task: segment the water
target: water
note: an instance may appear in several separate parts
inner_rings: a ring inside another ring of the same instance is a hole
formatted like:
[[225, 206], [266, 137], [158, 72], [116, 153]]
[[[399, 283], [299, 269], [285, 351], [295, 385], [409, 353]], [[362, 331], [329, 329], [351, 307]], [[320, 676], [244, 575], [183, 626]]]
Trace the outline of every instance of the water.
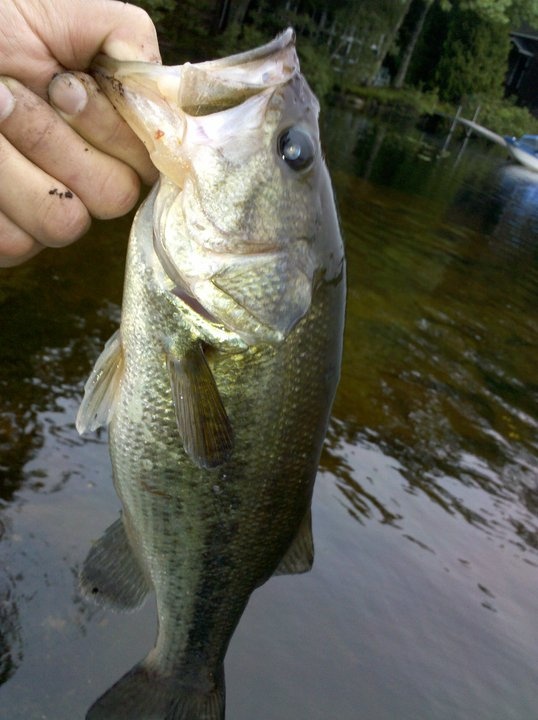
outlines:
[[[537, 474], [538, 178], [507, 164], [499, 151], [484, 152], [471, 142], [460, 157], [455, 142], [448, 156], [437, 158], [443, 145], [410, 126], [375, 123], [359, 115], [333, 111], [325, 135], [347, 243], [349, 295], [343, 374], [316, 488], [313, 512], [316, 552], [314, 570], [305, 576], [275, 578], [255, 593], [231, 643], [226, 663], [227, 717], [231, 720], [417, 720], [529, 720], [537, 716], [538, 658], [538, 479]], [[116, 517], [119, 505], [112, 488], [105, 433], [81, 440], [73, 429], [83, 383], [100, 348], [118, 323], [126, 235], [131, 219], [96, 225], [89, 237], [65, 250], [45, 253], [27, 265], [0, 274], [1, 337], [0, 358], [0, 720], [81, 720], [90, 704], [150, 649], [155, 635], [154, 603], [126, 616], [98, 609], [79, 596], [75, 578], [90, 544]]]

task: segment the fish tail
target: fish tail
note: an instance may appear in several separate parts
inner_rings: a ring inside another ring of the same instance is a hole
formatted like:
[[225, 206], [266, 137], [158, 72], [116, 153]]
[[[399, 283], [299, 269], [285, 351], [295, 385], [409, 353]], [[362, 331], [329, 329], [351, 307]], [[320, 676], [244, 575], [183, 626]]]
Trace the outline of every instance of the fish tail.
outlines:
[[164, 720], [224, 720], [225, 712], [225, 691], [224, 674], [222, 665], [219, 672], [215, 674], [214, 681], [214, 688], [208, 692], [201, 692], [198, 690], [191, 690], [187, 689], [179, 694], [177, 694], [173, 704]]
[[117, 682], [95, 702], [87, 712], [86, 720], [224, 720], [225, 708], [225, 696], [224, 675], [222, 667], [215, 675], [214, 688], [206, 692], [183, 686], [179, 678], [162, 675], [146, 661], [142, 661]]

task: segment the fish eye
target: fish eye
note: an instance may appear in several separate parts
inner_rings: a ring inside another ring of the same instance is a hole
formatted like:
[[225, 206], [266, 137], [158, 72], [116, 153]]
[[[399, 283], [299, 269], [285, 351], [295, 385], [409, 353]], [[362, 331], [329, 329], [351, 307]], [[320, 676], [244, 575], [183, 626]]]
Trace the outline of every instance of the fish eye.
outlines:
[[295, 171], [300, 171], [310, 167], [313, 162], [315, 155], [315, 151], [314, 144], [311, 137], [305, 132], [297, 128], [291, 127], [281, 133], [278, 139], [278, 151], [279, 155], [286, 163], [289, 167]]

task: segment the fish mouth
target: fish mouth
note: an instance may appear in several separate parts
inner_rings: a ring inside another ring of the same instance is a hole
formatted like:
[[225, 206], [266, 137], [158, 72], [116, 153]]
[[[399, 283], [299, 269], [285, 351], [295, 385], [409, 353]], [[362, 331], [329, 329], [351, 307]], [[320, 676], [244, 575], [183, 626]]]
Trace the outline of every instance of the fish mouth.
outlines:
[[208, 115], [237, 106], [252, 96], [283, 85], [300, 73], [299, 62], [295, 48], [295, 32], [289, 28], [274, 39], [260, 47], [217, 60], [169, 66], [145, 62], [121, 62], [100, 53], [93, 61], [90, 70], [97, 83], [116, 109], [146, 145], [157, 168], [166, 174], [167, 168], [160, 161], [163, 149], [174, 154], [185, 129], [184, 115], [197, 116]]
[[219, 59], [203, 62], [198, 64], [199, 67], [205, 67], [224, 68], [234, 66], [243, 66], [249, 63], [269, 59], [274, 60], [276, 55], [290, 47], [295, 47], [296, 36], [293, 28], [289, 27], [288, 28], [264, 45]]
[[103, 54], [98, 54], [93, 60], [90, 70], [97, 80], [106, 86], [113, 81], [113, 92], [120, 95], [131, 88], [131, 78], [135, 78], [135, 83], [141, 91], [144, 86], [155, 90], [155, 80], [162, 95], [185, 110], [185, 106], [180, 101], [180, 84], [187, 85], [185, 75], [198, 74], [212, 84], [222, 84], [228, 87], [243, 88], [249, 87], [255, 92], [287, 82], [293, 75], [299, 72], [299, 63], [295, 50], [295, 33], [293, 28], [288, 28], [263, 46], [222, 58], [193, 64], [189, 62], [176, 66], [164, 66], [160, 64], [137, 61], [119, 61]]
[[237, 106], [252, 96], [282, 85], [300, 72], [299, 62], [295, 49], [295, 32], [291, 27], [269, 42], [260, 47], [220, 59], [194, 64], [186, 63], [183, 67], [181, 83], [178, 88], [177, 103], [185, 113], [195, 117], [211, 114]]
[[[238, 92], [246, 98], [254, 94], [285, 83], [299, 71], [299, 64], [295, 49], [295, 31], [290, 27], [274, 39], [262, 46], [224, 58], [195, 64], [185, 63], [183, 73], [199, 91], [198, 83], [193, 81], [200, 79], [213, 85], [211, 91], [212, 105], [216, 104], [218, 110], [226, 109], [226, 97], [230, 95], [229, 103], [236, 105], [242, 100], [237, 94]], [[197, 107], [194, 115], [206, 114], [204, 102], [200, 103], [204, 95], [203, 89], [197, 103], [189, 102], [189, 95], [193, 94], [194, 87], [190, 87], [184, 76], [184, 89], [179, 100], [180, 105], [187, 113], [190, 105]]]

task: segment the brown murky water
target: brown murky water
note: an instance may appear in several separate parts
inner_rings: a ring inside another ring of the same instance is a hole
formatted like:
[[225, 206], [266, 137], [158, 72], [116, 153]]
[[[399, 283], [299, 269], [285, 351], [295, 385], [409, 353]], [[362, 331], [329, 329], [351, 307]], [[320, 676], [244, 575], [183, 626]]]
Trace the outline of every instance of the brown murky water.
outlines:
[[[275, 578], [255, 593], [234, 637], [227, 658], [227, 717], [231, 720], [529, 720], [537, 716], [538, 692], [538, 178], [507, 164], [499, 153], [477, 151], [472, 142], [460, 158], [455, 142], [448, 157], [435, 159], [439, 146], [413, 128], [376, 124], [360, 116], [333, 112], [325, 135], [348, 248], [349, 302], [343, 375], [316, 489], [314, 507], [316, 559], [313, 571], [305, 576]], [[81, 720], [92, 701], [151, 648], [155, 631], [153, 602], [134, 614], [118, 615], [94, 607], [79, 597], [75, 577], [90, 544], [115, 519], [119, 506], [112, 488], [105, 433], [81, 440], [73, 425], [83, 383], [98, 352], [118, 322], [124, 252], [130, 219], [96, 225], [90, 236], [67, 250], [46, 253], [20, 269], [0, 273], [0, 718], [7, 720]]]

